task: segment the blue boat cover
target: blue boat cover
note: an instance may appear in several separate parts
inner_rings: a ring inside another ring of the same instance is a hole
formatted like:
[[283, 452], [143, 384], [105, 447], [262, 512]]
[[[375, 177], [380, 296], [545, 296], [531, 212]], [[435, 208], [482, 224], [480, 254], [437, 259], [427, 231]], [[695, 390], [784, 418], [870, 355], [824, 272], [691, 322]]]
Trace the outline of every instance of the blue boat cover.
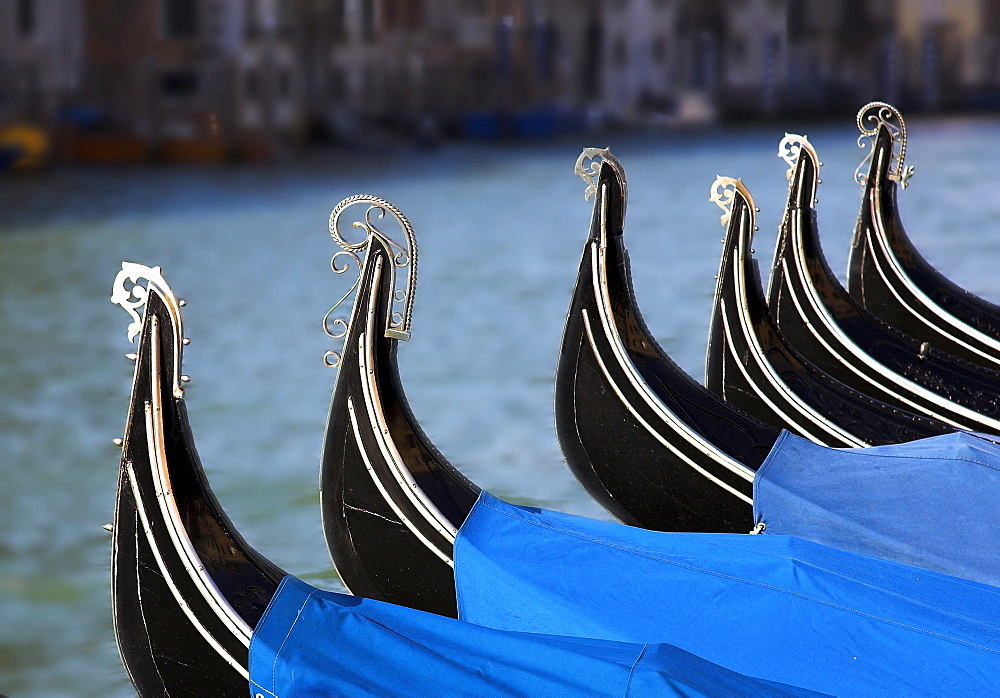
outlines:
[[660, 533], [500, 502], [484, 492], [460, 531], [455, 544], [456, 578], [460, 617], [471, 622], [501, 629], [638, 642], [666, 642], [741, 673], [843, 696], [904, 695], [1000, 695], [1000, 588], [835, 549], [790, 536]]
[[285, 578], [255, 631], [250, 646], [250, 689], [253, 696], [582, 696], [816, 696], [821, 694], [745, 677], [667, 644], [618, 642], [501, 631], [390, 604], [319, 590], [292, 576]]
[[756, 521], [766, 523], [765, 533], [794, 535], [841, 549], [889, 559], [994, 585], [1000, 585], [1000, 446], [970, 433], [954, 433], [897, 445], [850, 449], [829, 449], [786, 432], [781, 435], [754, 480], [754, 508]]

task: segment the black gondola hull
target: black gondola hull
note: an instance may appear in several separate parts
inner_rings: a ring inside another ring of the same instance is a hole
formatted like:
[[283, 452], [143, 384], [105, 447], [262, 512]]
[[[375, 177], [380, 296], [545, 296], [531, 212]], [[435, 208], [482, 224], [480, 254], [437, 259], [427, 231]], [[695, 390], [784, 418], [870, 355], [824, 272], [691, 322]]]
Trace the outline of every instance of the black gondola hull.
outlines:
[[893, 149], [893, 138], [888, 128], [881, 126], [876, 135], [871, 168], [865, 186], [861, 209], [848, 260], [848, 291], [865, 309], [903, 332], [942, 350], [971, 362], [993, 369], [1000, 367], [1000, 307], [970, 293], [946, 278], [922, 257], [905, 232], [898, 210], [897, 183], [889, 178]]
[[113, 533], [113, 603], [116, 637], [126, 670], [140, 695], [246, 695], [249, 631], [259, 620], [284, 573], [250, 548], [234, 528], [211, 491], [194, 448], [183, 400], [173, 395], [171, 376], [176, 376], [174, 319], [157, 291], [151, 287], [139, 347], [135, 380], [124, 442]]
[[569, 467], [588, 492], [620, 520], [656, 530], [746, 532], [751, 526], [752, 472], [762, 463], [779, 432], [732, 408], [685, 374], [656, 343], [643, 322], [634, 299], [627, 256], [622, 238], [625, 203], [625, 183], [607, 160], [601, 165], [593, 224], [582, 259], [564, 333], [556, 379], [555, 404], [557, 434]]
[[345, 585], [355, 594], [444, 615], [457, 616], [452, 560], [454, 535], [476, 501], [480, 490], [450, 465], [425, 436], [411, 413], [400, 383], [396, 361], [397, 340], [383, 336], [394, 290], [388, 268], [394, 257], [377, 235], [372, 235], [366, 255], [349, 331], [346, 335], [328, 419], [320, 480], [323, 526], [329, 552]]
[[902, 442], [953, 431], [949, 425], [880, 402], [833, 379], [796, 352], [779, 331], [766, 305], [757, 267], [750, 250], [750, 243], [755, 226], [752, 206], [742, 194], [736, 194], [734, 199], [729, 227], [725, 241], [710, 332], [706, 365], [706, 385], [727, 400], [766, 422], [787, 428], [819, 443], [839, 447]]
[[945, 353], [892, 328], [857, 304], [833, 275], [821, 250], [813, 201], [817, 182], [817, 161], [808, 148], [802, 147], [798, 162], [792, 174], [788, 205], [772, 266], [768, 305], [782, 334], [794, 348], [830, 376], [883, 402], [940, 419], [957, 427], [993, 433], [1000, 431], [1000, 373]]

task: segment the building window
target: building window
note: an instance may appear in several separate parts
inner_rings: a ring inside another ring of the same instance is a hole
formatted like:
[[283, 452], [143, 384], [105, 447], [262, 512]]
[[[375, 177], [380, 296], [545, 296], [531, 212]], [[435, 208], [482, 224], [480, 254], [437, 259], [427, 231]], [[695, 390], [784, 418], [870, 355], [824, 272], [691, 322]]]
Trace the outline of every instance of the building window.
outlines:
[[18, 0], [17, 7], [17, 19], [18, 35], [24, 39], [33, 35], [35, 30], [35, 9], [34, 0]]
[[619, 36], [614, 42], [612, 52], [612, 60], [615, 66], [620, 68], [626, 66], [628, 57], [627, 46], [625, 38], [623, 36]]
[[246, 97], [249, 100], [256, 100], [259, 95], [259, 83], [257, 71], [253, 69], [246, 71], [244, 88]]
[[259, 35], [259, 12], [257, 0], [246, 0], [244, 8], [244, 29], [245, 37], [249, 40], [256, 39]]
[[291, 80], [289, 72], [287, 69], [282, 69], [278, 72], [277, 81], [277, 88], [279, 97], [286, 98], [290, 95], [291, 89]]
[[748, 59], [748, 50], [746, 38], [742, 36], [731, 37], [731, 57], [734, 62], [742, 64]]
[[662, 35], [655, 38], [652, 45], [652, 59], [657, 63], [662, 63], [666, 56], [666, 38]]
[[331, 98], [340, 100], [346, 95], [346, 76], [343, 69], [339, 67], [332, 67], [330, 71], [328, 83], [328, 93]]
[[332, 3], [330, 18], [331, 22], [331, 33], [333, 38], [338, 39], [343, 39], [346, 33], [345, 11], [344, 0], [334, 0]]
[[192, 71], [171, 71], [163, 74], [161, 78], [161, 90], [164, 94], [176, 97], [187, 97], [195, 94], [198, 90], [198, 75]]
[[423, 0], [382, 0], [382, 18], [384, 28], [389, 30], [396, 29], [403, 29], [411, 31], [418, 30], [422, 27], [424, 20]]
[[363, 38], [366, 42], [370, 42], [375, 39], [376, 25], [375, 0], [362, 0], [362, 34]]
[[165, 19], [166, 37], [172, 39], [182, 39], [196, 37], [198, 28], [198, 0], [165, 0]]

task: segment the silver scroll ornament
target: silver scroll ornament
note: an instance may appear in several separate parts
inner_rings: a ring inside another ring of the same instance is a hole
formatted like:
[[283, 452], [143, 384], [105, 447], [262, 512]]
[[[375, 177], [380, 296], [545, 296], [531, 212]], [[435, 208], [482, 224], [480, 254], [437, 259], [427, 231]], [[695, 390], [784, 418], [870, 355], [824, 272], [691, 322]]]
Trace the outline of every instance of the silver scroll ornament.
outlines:
[[151, 280], [158, 280], [161, 285], [165, 286], [160, 267], [152, 267], [130, 262], [122, 262], [122, 268], [116, 276], [111, 297], [111, 302], [120, 306], [129, 314], [132, 320], [127, 329], [128, 340], [133, 343], [141, 330], [142, 322], [139, 312], [148, 302], [148, 287], [139, 284], [140, 279]]
[[754, 223], [752, 230], [756, 231], [755, 218], [756, 209], [752, 198], [741, 179], [734, 178], [718, 175], [711, 187], [709, 201], [716, 204], [723, 210], [723, 214], [720, 218], [720, 224], [724, 227], [728, 225], [730, 221], [737, 192], [746, 200], [750, 209], [751, 219]]
[[893, 146], [888, 176], [890, 180], [898, 181], [905, 190], [914, 171], [914, 167], [904, 165], [907, 140], [905, 123], [900, 112], [892, 106], [883, 102], [872, 102], [862, 107], [857, 116], [857, 125], [861, 133], [857, 142], [860, 148], [870, 148], [855, 172], [855, 180], [863, 186], [867, 183], [877, 135], [880, 127], [885, 127], [891, 135]]
[[806, 136], [787, 132], [779, 143], [777, 156], [786, 162], [788, 166], [786, 173], [786, 178], [790, 180], [800, 157], [802, 149], [804, 148], [811, 153], [818, 166], [822, 166], [818, 159], [816, 152]]
[[[164, 302], [171, 316], [174, 330], [173, 346], [175, 374], [172, 378], [174, 397], [183, 397], [182, 383], [190, 382], [190, 377], [179, 373], [182, 363], [182, 348], [191, 342], [183, 336], [182, 318], [180, 309], [185, 303], [177, 298], [164, 279], [160, 267], [152, 267], [130, 262], [122, 262], [122, 267], [115, 279], [110, 301], [124, 309], [132, 319], [127, 329], [128, 340], [133, 343], [142, 330], [142, 320], [139, 311], [147, 305], [151, 287], [155, 289]], [[137, 354], [131, 353], [126, 356], [133, 360], [137, 359]], [[147, 281], [145, 286], [139, 283], [143, 280]]]
[[[367, 249], [373, 237], [377, 237], [393, 252], [390, 270], [393, 292], [389, 300], [385, 336], [400, 340], [409, 339], [417, 266], [417, 250], [414, 231], [409, 221], [397, 207], [383, 198], [371, 195], [363, 194], [346, 198], [332, 210], [329, 221], [330, 236], [342, 249], [331, 258], [331, 270], [337, 274], [344, 274], [353, 266], [359, 275], [344, 295], [328, 310], [323, 319], [324, 332], [331, 338], [341, 340], [349, 333], [351, 320], [336, 314], [347, 301], [355, 296], [359, 286], [362, 263], [359, 252]], [[346, 211], [366, 206], [362, 219], [353, 221], [351, 227], [365, 232], [364, 238], [354, 243], [345, 236], [342, 227]], [[402, 230], [405, 242], [401, 245], [376, 226], [393, 219]], [[323, 355], [326, 366], [337, 368], [343, 356], [340, 352], [332, 350]]]
[[583, 149], [574, 166], [574, 174], [581, 177], [587, 185], [584, 195], [587, 201], [598, 192], [598, 183], [602, 162], [606, 162], [614, 169], [622, 184], [627, 201], [627, 182], [623, 167], [616, 157], [611, 153], [610, 148], [587, 147]]
[[[779, 143], [777, 156], [786, 162], [788, 168], [785, 175], [789, 182], [789, 192], [791, 192], [793, 174], [804, 149], [811, 155], [817, 167], [816, 185], [822, 182], [819, 178], [819, 169], [822, 165], [815, 150], [805, 135], [795, 134], [786, 132], [784, 136]], [[786, 205], [779, 231], [784, 230], [788, 222], [789, 209]], [[813, 196], [813, 205], [817, 202]]]

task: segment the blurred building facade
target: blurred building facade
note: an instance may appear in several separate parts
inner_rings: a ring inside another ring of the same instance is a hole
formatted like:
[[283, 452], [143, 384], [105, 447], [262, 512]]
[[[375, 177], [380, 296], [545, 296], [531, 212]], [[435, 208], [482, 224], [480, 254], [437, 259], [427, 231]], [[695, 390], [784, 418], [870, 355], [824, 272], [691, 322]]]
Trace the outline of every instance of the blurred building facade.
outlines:
[[852, 110], [865, 100], [886, 99], [908, 110], [1000, 107], [1000, 0], [0, 0], [0, 122], [24, 121], [127, 136], [156, 143], [351, 136], [372, 128], [420, 133], [422, 129], [490, 136], [513, 124], [524, 131], [552, 129], [601, 118], [631, 123], [683, 124], [721, 117], [765, 117], [790, 111], [821, 114], [832, 109]]

